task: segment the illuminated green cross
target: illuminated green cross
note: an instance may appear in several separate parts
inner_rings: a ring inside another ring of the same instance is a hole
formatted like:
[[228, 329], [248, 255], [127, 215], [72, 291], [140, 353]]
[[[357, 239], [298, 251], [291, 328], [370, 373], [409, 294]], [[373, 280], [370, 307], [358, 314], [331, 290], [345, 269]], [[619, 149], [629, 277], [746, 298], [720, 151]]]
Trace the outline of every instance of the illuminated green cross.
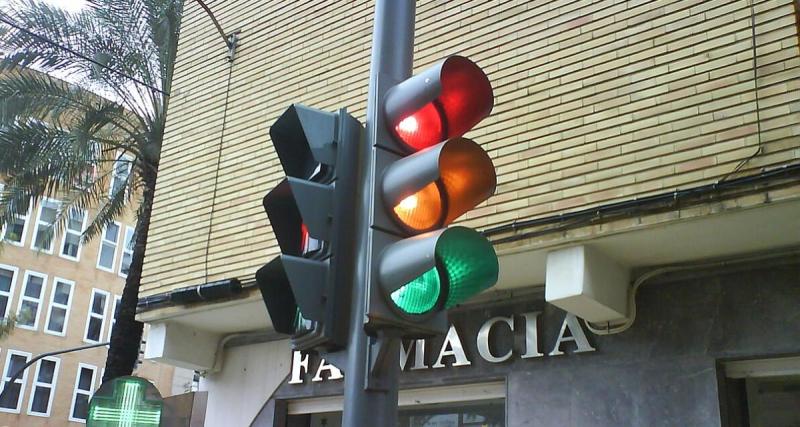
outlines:
[[103, 396], [95, 395], [91, 400], [87, 422], [87, 427], [122, 427], [159, 426], [163, 403], [157, 400], [145, 401], [145, 390], [148, 383], [144, 380], [129, 377], [115, 381], [112, 396]]

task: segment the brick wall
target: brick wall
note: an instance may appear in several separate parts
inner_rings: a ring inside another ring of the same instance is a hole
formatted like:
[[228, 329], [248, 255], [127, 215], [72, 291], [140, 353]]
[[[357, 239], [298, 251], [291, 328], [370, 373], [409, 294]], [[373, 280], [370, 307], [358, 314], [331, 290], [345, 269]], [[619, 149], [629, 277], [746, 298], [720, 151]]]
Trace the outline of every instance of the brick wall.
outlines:
[[[574, 1], [423, 1], [417, 3], [415, 68], [421, 69], [452, 53], [467, 55], [487, 71], [495, 91], [494, 113], [467, 135], [485, 146], [496, 164], [499, 184], [495, 196], [465, 216], [465, 224], [479, 229], [707, 183], [727, 176], [760, 149], [733, 177], [800, 160], [800, 57], [795, 8], [791, 0], [754, 1], [740, 0]], [[227, 64], [224, 45], [208, 18], [194, 2], [187, 2], [142, 287], [143, 295], [227, 277], [248, 278], [278, 250], [259, 201], [283, 174], [268, 138], [268, 127], [290, 103], [297, 102], [332, 111], [343, 106], [360, 119], [364, 119], [373, 6], [372, 1], [271, 1], [219, 0], [208, 3], [226, 31], [240, 29], [241, 44], [234, 64]]]

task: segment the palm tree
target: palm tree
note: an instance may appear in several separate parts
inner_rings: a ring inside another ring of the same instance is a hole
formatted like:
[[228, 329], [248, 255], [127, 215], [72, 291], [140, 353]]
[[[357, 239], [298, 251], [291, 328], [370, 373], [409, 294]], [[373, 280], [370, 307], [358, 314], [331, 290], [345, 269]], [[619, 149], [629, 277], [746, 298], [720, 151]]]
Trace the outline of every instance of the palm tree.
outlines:
[[[0, 226], [7, 224], [18, 214], [27, 212], [29, 205], [49, 196], [62, 201], [51, 233], [58, 233], [65, 225], [71, 210], [93, 208], [89, 223], [82, 237], [85, 242], [95, 237], [129, 205], [136, 209], [137, 218], [132, 258], [109, 348], [104, 380], [130, 374], [137, 360], [143, 325], [134, 319], [141, 275], [175, 59], [182, 0], [89, 0], [87, 8], [78, 13], [70, 13], [34, 0], [16, 0], [0, 14], [0, 47], [6, 52], [0, 66], [0, 176], [4, 176], [5, 186], [0, 196]], [[122, 165], [124, 183], [108, 191], [109, 176], [114, 173], [112, 165]], [[73, 84], [52, 76], [59, 75]]]

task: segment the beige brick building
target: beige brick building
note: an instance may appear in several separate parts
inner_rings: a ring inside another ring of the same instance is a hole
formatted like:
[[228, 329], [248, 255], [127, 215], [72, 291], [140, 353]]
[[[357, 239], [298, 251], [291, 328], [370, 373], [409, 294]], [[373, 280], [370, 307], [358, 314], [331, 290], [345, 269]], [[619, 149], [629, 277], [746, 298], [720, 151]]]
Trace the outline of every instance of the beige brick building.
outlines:
[[[109, 342], [116, 310], [120, 300], [132, 254], [132, 241], [135, 224], [134, 210], [128, 209], [98, 237], [87, 244], [81, 243], [81, 234], [95, 213], [94, 209], [70, 212], [68, 222], [63, 230], [48, 238], [47, 231], [61, 207], [58, 199], [47, 198], [30, 207], [28, 212], [0, 231], [0, 318], [16, 318], [15, 330], [0, 340], [0, 371], [6, 395], [0, 402], [0, 426], [63, 426], [84, 424], [90, 396], [100, 386], [106, 360], [107, 346], [99, 347], [45, 357], [28, 368], [20, 379], [11, 384], [9, 379], [26, 363], [40, 354]], [[165, 397], [173, 394], [173, 367], [144, 360], [136, 369], [134, 374], [148, 379], [156, 385]], [[110, 194], [112, 186], [123, 185], [131, 166], [124, 162], [114, 163], [114, 171], [102, 184]], [[4, 185], [0, 175], [0, 189]]]
[[[0, 342], [0, 358], [5, 386], [12, 374], [31, 358], [43, 353], [109, 341], [116, 307], [121, 296], [130, 255], [127, 245], [133, 231], [133, 220], [129, 215], [108, 228], [102, 237], [87, 244], [78, 244], [80, 228], [85, 226], [86, 212], [75, 214], [70, 228], [54, 237], [48, 245], [41, 228], [54, 215], [55, 201], [47, 201], [31, 208], [30, 214], [5, 231], [0, 261], [0, 308], [3, 316], [15, 315], [19, 320], [14, 331]], [[55, 426], [78, 425], [85, 416], [85, 401], [100, 384], [106, 357], [106, 346], [44, 358], [28, 369], [22, 380], [13, 387], [0, 407], [0, 425], [17, 426]], [[135, 373], [154, 382], [165, 395], [172, 395], [172, 367], [145, 360]]]
[[[798, 46], [798, 4], [792, 0], [524, 1], [425, 1], [417, 2], [414, 66], [419, 71], [454, 53], [469, 57], [486, 71], [494, 89], [495, 105], [492, 114], [467, 134], [491, 154], [499, 180], [495, 195], [456, 223], [483, 231], [493, 242], [500, 259], [500, 278], [495, 297], [544, 287], [549, 251], [587, 244], [632, 272], [795, 248], [800, 242], [800, 184], [800, 50]], [[288, 105], [295, 102], [330, 111], [343, 107], [363, 122], [365, 114], [374, 2], [365, 0], [291, 2], [208, 1], [225, 31], [237, 32], [240, 42], [233, 63], [225, 60], [225, 47], [202, 8], [188, 2], [183, 24], [141, 292], [143, 298], [226, 278], [239, 278], [247, 287], [242, 297], [217, 303], [144, 309], [139, 316], [158, 331], [161, 343], [151, 356], [183, 366], [209, 371], [209, 425], [222, 425], [223, 403], [239, 408], [236, 425], [248, 425], [288, 373], [291, 362], [287, 343], [269, 338], [270, 325], [253, 278], [256, 270], [279, 252], [260, 200], [284, 175], [268, 137], [269, 127]], [[232, 336], [246, 332], [255, 337], [247, 344]], [[507, 405], [508, 425], [517, 419]], [[260, 366], [252, 377], [240, 371]], [[177, 342], [189, 333], [193, 344]], [[249, 391], [238, 395], [236, 385]]]

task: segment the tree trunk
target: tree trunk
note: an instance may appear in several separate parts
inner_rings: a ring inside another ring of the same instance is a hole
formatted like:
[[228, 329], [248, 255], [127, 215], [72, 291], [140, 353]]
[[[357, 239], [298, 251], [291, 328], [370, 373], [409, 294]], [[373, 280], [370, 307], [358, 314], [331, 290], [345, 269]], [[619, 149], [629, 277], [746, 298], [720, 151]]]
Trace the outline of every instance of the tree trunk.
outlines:
[[115, 324], [112, 333], [107, 357], [103, 382], [122, 376], [131, 375], [138, 359], [143, 329], [143, 323], [136, 321], [135, 317], [147, 240], [154, 197], [156, 177], [156, 172], [146, 168], [142, 175], [144, 183], [143, 199], [138, 214], [138, 218], [136, 226], [136, 237], [129, 270], [125, 283]]

